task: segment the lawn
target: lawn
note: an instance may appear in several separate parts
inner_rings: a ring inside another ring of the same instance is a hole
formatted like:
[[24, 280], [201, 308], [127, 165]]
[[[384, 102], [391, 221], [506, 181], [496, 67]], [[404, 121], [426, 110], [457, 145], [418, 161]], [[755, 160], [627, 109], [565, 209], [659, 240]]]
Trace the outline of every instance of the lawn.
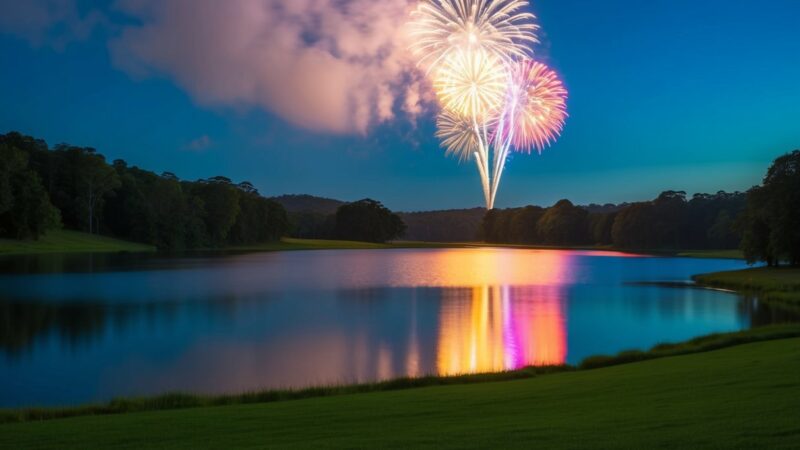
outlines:
[[408, 390], [366, 393], [261, 404], [249, 404], [81, 417], [0, 425], [0, 448], [74, 448], [317, 447], [321, 446], [361, 448], [384, 447], [488, 448], [605, 448], [618, 447], [651, 448], [796, 448], [800, 435], [800, 337], [752, 343], [709, 352], [664, 358], [591, 370], [573, 371], [513, 381], [428, 387]]
[[800, 308], [800, 268], [782, 267], [760, 267], [755, 268], [698, 275], [693, 277], [696, 282], [702, 285], [758, 294], [762, 300], [794, 309]]
[[148, 252], [156, 249], [152, 246], [124, 241], [108, 237], [67, 230], [51, 230], [37, 240], [18, 240], [0, 239], [0, 255], [27, 254], [60, 253], [91, 252]]
[[702, 258], [723, 259], [744, 259], [743, 251], [736, 249], [730, 249], [728, 250], [691, 250], [681, 251], [677, 253], [677, 256], [684, 257]]
[[380, 249], [403, 248], [450, 248], [467, 246], [463, 244], [422, 242], [412, 241], [396, 241], [388, 243], [375, 243], [355, 241], [310, 239], [284, 238], [281, 241], [250, 245], [230, 247], [225, 250], [248, 251], [282, 251], [305, 250], [348, 249]]

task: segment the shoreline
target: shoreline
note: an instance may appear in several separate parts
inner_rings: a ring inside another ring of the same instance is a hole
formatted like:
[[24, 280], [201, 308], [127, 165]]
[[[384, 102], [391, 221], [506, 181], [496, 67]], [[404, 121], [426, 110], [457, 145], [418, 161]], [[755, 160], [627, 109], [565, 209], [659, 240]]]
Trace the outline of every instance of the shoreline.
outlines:
[[713, 351], [752, 343], [796, 338], [800, 337], [800, 323], [786, 323], [754, 328], [735, 332], [711, 334], [676, 343], [660, 343], [648, 350], [629, 350], [620, 352], [615, 355], [598, 355], [585, 358], [577, 365], [541, 366], [531, 366], [511, 371], [442, 376], [404, 377], [369, 383], [321, 386], [315, 386], [299, 389], [273, 389], [237, 394], [215, 395], [201, 395], [182, 392], [172, 392], [153, 396], [116, 398], [107, 402], [61, 407], [36, 407], [0, 408], [0, 427], [9, 424], [70, 418], [75, 417], [113, 415], [150, 411], [179, 410], [234, 405], [263, 404], [323, 397], [334, 397], [357, 394], [415, 389], [439, 386], [468, 385], [529, 379], [572, 372], [580, 372], [652, 360]]
[[617, 252], [621, 253], [659, 257], [713, 258], [720, 259], [743, 259], [739, 250], [694, 250], [680, 249], [674, 250], [652, 249], [623, 249], [605, 245], [540, 245], [491, 243], [478, 241], [464, 242], [395, 241], [384, 243], [376, 243], [353, 241], [317, 239], [283, 238], [279, 241], [248, 245], [217, 248], [208, 248], [188, 249], [172, 253], [161, 251], [150, 245], [121, 240], [101, 235], [95, 235], [69, 230], [52, 230], [36, 241], [0, 239], [0, 257], [51, 255], [73, 255], [99, 253], [138, 253], [171, 255], [190, 254], [198, 252], [213, 254], [266, 252], [283, 251], [324, 250], [420, 249], [501, 248], [531, 250], [560, 250]]

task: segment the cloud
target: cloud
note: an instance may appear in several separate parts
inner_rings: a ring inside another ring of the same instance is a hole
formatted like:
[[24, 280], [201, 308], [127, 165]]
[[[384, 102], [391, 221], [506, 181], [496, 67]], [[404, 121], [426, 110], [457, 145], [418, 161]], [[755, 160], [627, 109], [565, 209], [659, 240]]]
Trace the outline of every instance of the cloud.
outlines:
[[421, 104], [425, 99], [408, 54], [403, 28], [409, 7], [409, 0], [121, 0], [115, 7], [131, 18], [109, 44], [113, 62], [117, 67], [135, 77], [167, 76], [187, 91], [199, 104], [214, 107], [254, 107], [263, 108], [300, 127], [324, 132], [365, 134], [372, 126], [394, 119], [398, 112], [412, 117], [422, 112]]
[[74, 0], [0, 0], [0, 30], [7, 33], [21, 37], [37, 47], [45, 45], [61, 50], [69, 43], [87, 39], [95, 28], [108, 23], [106, 16], [98, 10], [91, 10], [81, 14]]
[[184, 150], [195, 152], [200, 152], [204, 151], [213, 145], [212, 139], [207, 135], [203, 135], [190, 141], [183, 146]]

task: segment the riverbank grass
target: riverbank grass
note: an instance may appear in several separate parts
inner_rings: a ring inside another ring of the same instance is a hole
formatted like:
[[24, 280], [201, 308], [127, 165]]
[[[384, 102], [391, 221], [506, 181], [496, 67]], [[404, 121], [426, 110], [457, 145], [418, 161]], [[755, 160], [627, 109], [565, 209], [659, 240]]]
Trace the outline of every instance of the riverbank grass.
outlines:
[[103, 236], [68, 230], [51, 230], [37, 240], [20, 240], [0, 239], [0, 255], [45, 254], [50, 253], [107, 252], [150, 252], [155, 251], [155, 247], [147, 245], [125, 241]]
[[782, 267], [761, 267], [734, 271], [728, 271], [697, 275], [692, 278], [700, 285], [719, 288], [735, 290], [746, 293], [756, 294], [766, 302], [794, 309], [800, 309], [800, 268]]
[[646, 351], [636, 350], [623, 351], [615, 355], [602, 355], [585, 358], [578, 366], [565, 365], [538, 367], [528, 367], [513, 371], [445, 376], [427, 376], [412, 378], [401, 378], [385, 381], [361, 384], [313, 387], [296, 390], [270, 390], [232, 395], [207, 396], [182, 393], [169, 393], [152, 397], [132, 398], [119, 398], [103, 404], [61, 408], [29, 408], [6, 410], [0, 409], [0, 423], [47, 420], [87, 415], [104, 415], [159, 410], [205, 407], [240, 404], [277, 402], [310, 398], [411, 389], [424, 387], [494, 382], [524, 379], [563, 372], [594, 369], [648, 360], [711, 351], [742, 344], [772, 340], [800, 337], [800, 324], [789, 323], [773, 325], [734, 332], [712, 334], [677, 343], [662, 343]]
[[387, 243], [376, 243], [356, 241], [312, 239], [284, 238], [277, 242], [271, 242], [241, 246], [235, 246], [226, 248], [226, 250], [241, 251], [284, 251], [307, 250], [345, 250], [368, 249], [387, 249], [410, 248], [457, 248], [469, 246], [468, 244], [450, 243], [442, 243], [410, 241], [395, 241]]
[[425, 387], [417, 389], [310, 398], [294, 401], [192, 408], [110, 415], [98, 415], [0, 425], [0, 448], [109, 448], [304, 447], [393, 448], [421, 447], [440, 448], [622, 448], [792, 448], [800, 435], [800, 382], [800, 337], [751, 343], [709, 352], [670, 357], [592, 370], [580, 370], [512, 381]]

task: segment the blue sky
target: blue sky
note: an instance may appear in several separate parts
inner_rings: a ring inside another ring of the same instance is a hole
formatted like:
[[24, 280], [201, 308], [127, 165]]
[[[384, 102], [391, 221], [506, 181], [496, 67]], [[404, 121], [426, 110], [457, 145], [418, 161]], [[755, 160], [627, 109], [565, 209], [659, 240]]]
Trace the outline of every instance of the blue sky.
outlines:
[[[636, 201], [652, 198], [665, 189], [705, 192], [744, 190], [759, 182], [772, 158], [800, 146], [800, 4], [792, 0], [746, 1], [644, 1], [538, 0], [531, 5], [543, 30], [536, 55], [560, 73], [570, 92], [568, 121], [561, 139], [541, 155], [514, 155], [508, 163], [497, 204], [501, 207], [535, 204], [549, 205], [564, 197], [579, 203]], [[81, 1], [70, 6], [76, 14], [53, 15], [37, 35], [20, 22], [0, 21], [0, 132], [15, 130], [45, 138], [51, 145], [62, 142], [95, 147], [110, 159], [120, 158], [153, 171], [171, 171], [183, 178], [194, 179], [220, 174], [254, 183], [263, 194], [304, 193], [343, 199], [376, 198], [397, 211], [480, 206], [482, 195], [474, 165], [445, 157], [435, 138], [430, 112], [411, 120], [398, 111], [394, 118], [370, 124], [366, 131], [337, 132], [299, 125], [269, 103], [219, 101], [204, 94], [203, 85], [162, 59], [143, 70], [131, 68], [110, 43], [119, 37], [124, 26], [143, 26], [154, 15], [135, 15], [110, 3]], [[87, 32], [68, 31], [95, 11], [102, 13], [102, 21]], [[16, 2], [0, 0], [0, 13], [18, 7]], [[70, 0], [31, 0], [45, 4], [71, 4]], [[321, 70], [318, 77], [324, 87], [327, 75]], [[231, 67], [231, 77], [236, 78], [238, 67]]]

